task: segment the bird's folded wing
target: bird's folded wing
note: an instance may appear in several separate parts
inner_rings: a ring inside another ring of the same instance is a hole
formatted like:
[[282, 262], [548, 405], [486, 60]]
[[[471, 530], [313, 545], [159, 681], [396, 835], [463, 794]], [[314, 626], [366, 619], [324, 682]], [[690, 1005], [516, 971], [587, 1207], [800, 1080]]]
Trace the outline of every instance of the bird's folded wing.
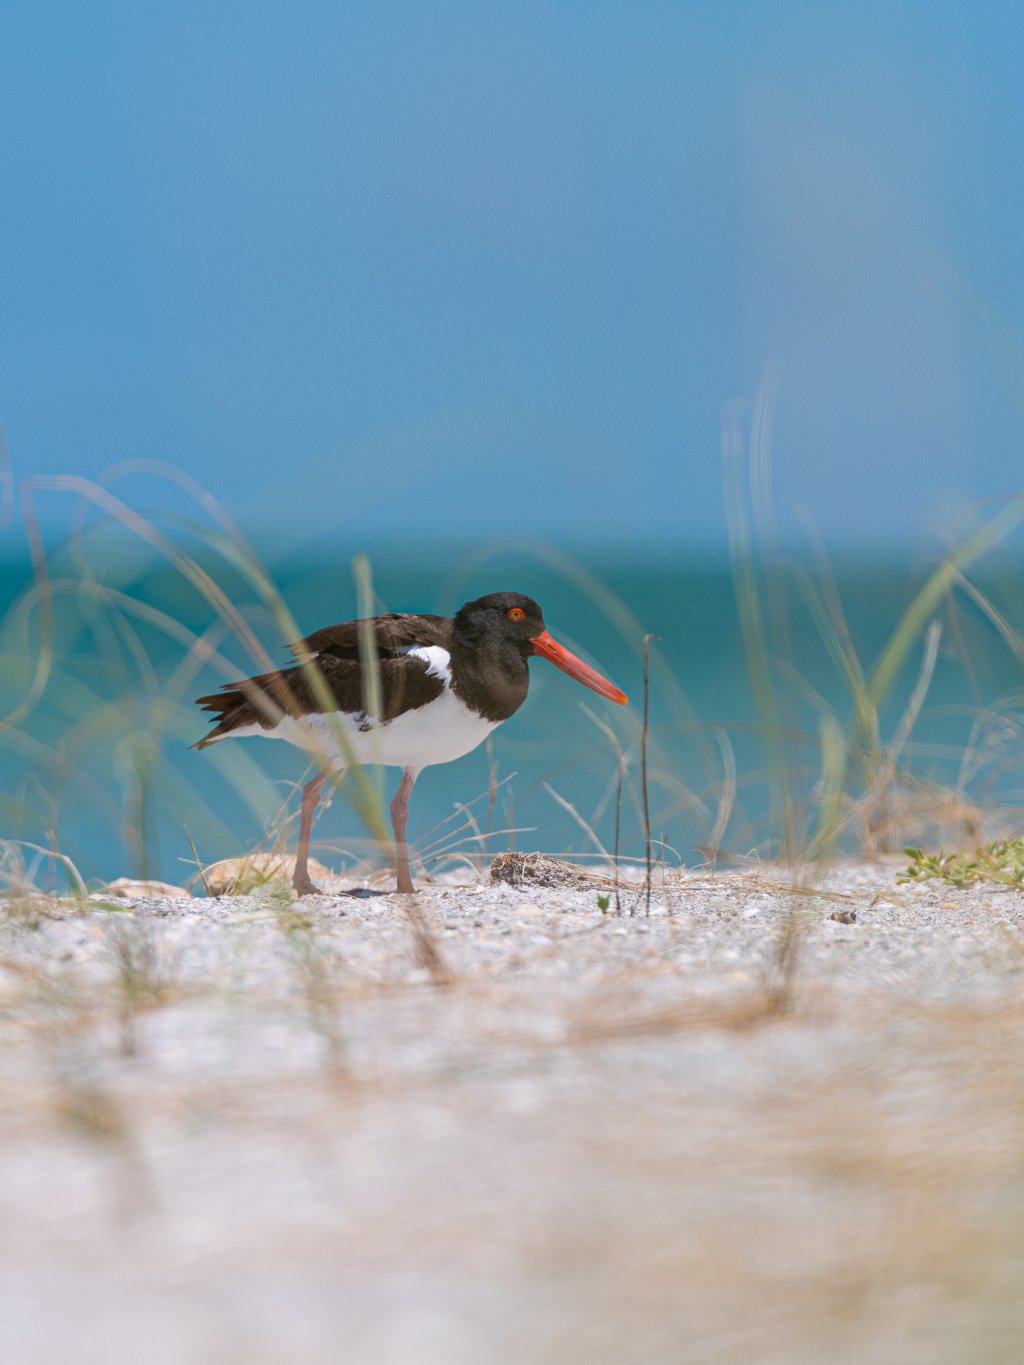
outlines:
[[[199, 705], [219, 718], [215, 732], [206, 739], [218, 738], [238, 728], [253, 725], [271, 729], [283, 715], [299, 716], [338, 711], [363, 718], [369, 703], [368, 672], [357, 659], [338, 658], [319, 652], [306, 663], [225, 685], [218, 693], [197, 699]], [[387, 723], [406, 710], [417, 709], [441, 695], [445, 682], [433, 669], [431, 660], [404, 653], [378, 656], [381, 702], [379, 719]]]
[[378, 654], [382, 656], [403, 654], [411, 649], [438, 646], [450, 651], [452, 623], [451, 618], [440, 616], [404, 614], [388, 614], [362, 621], [355, 620], [324, 628], [288, 647], [299, 660], [319, 657], [322, 663], [329, 658], [358, 661], [365, 655], [365, 625], [370, 626]]

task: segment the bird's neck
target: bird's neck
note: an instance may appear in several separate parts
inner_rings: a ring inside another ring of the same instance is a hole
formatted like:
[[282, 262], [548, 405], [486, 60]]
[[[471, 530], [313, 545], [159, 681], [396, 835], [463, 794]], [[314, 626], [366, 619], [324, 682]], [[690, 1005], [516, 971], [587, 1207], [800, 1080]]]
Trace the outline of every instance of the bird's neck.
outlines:
[[497, 723], [508, 719], [522, 704], [528, 692], [529, 676], [527, 661], [518, 647], [507, 641], [486, 636], [471, 640], [460, 638], [458, 633], [454, 636], [451, 657], [452, 689], [467, 706], [487, 720]]

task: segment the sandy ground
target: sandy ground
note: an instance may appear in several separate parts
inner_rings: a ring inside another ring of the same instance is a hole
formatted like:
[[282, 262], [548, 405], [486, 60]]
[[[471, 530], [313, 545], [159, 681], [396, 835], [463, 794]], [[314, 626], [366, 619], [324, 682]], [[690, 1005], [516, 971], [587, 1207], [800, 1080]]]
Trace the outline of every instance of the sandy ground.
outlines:
[[1024, 897], [997, 889], [897, 888], [893, 866], [836, 869], [816, 896], [789, 894], [780, 870], [682, 878], [656, 889], [649, 916], [633, 892], [603, 914], [595, 890], [437, 886], [420, 894], [415, 924], [398, 897], [321, 896], [292, 908], [285, 897], [145, 899], [56, 918], [14, 905], [0, 927], [0, 1361], [158, 1365], [308, 1362], [438, 1365], [603, 1362], [1017, 1362], [1024, 1351]]

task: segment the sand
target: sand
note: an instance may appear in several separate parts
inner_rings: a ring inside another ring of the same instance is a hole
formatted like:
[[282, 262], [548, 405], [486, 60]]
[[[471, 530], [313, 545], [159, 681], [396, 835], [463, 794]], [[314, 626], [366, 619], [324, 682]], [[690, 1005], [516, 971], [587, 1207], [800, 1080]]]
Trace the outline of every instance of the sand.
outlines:
[[1024, 897], [1007, 890], [896, 886], [894, 865], [837, 867], [815, 894], [792, 894], [780, 869], [682, 876], [655, 887], [649, 915], [635, 887], [601, 911], [598, 887], [433, 886], [417, 896], [413, 921], [402, 898], [323, 895], [295, 906], [274, 893], [210, 899], [137, 895], [80, 908], [13, 904], [0, 926], [0, 1360], [22, 1363], [336, 1362], [436, 1365], [537, 1362], [1000, 1362], [1020, 1359], [1024, 1257]]

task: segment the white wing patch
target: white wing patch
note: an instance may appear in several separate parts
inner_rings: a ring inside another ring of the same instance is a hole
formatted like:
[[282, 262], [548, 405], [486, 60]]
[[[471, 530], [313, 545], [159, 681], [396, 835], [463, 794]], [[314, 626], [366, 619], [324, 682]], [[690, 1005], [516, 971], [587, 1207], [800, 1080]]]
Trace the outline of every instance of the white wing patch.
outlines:
[[428, 664], [427, 675], [440, 679], [447, 689], [451, 681], [450, 655], [448, 651], [439, 645], [408, 648], [405, 652], [408, 655], [422, 660]]

